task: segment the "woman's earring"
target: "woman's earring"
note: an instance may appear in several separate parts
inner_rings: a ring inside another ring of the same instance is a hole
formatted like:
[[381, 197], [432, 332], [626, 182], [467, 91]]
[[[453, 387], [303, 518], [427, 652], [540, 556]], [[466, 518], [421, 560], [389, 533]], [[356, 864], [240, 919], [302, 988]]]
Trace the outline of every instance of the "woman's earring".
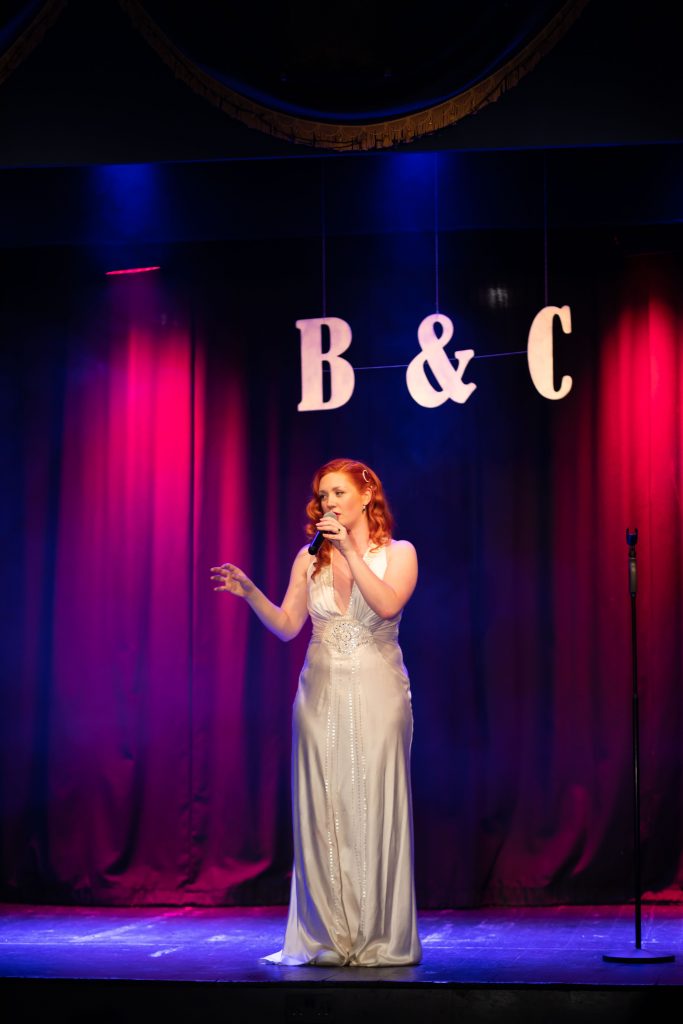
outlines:
[[362, 511], [363, 513], [367, 513], [367, 505], [363, 505], [362, 507]]

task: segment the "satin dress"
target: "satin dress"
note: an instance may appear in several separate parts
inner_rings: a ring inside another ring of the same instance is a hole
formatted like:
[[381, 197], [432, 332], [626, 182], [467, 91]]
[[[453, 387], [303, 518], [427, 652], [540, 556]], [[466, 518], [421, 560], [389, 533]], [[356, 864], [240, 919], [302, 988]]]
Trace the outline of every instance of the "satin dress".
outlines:
[[[400, 614], [386, 621], [375, 614], [353, 583], [347, 610], [342, 613], [336, 603], [332, 566], [327, 566], [313, 579], [313, 561], [308, 570], [308, 606], [313, 628], [293, 707], [292, 777], [294, 862], [284, 948], [265, 959], [271, 963], [372, 966], [415, 964], [421, 959], [413, 875], [413, 842], [410, 758], [413, 724], [409, 681], [398, 642]], [[382, 579], [387, 567], [387, 546], [367, 551], [363, 561]]]

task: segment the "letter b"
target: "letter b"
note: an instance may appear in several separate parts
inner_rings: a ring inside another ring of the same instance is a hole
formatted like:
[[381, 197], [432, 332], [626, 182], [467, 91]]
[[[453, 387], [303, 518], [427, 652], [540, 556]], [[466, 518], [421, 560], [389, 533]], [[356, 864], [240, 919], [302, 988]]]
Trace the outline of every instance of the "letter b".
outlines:
[[[296, 326], [300, 332], [302, 397], [297, 411], [312, 411], [339, 408], [348, 402], [354, 392], [355, 378], [353, 366], [340, 355], [349, 348], [352, 338], [351, 326], [342, 319], [335, 317], [296, 320]], [[330, 396], [326, 402], [323, 397], [323, 363], [329, 364], [330, 378]], [[322, 352], [322, 326], [327, 326], [330, 338], [329, 351]]]

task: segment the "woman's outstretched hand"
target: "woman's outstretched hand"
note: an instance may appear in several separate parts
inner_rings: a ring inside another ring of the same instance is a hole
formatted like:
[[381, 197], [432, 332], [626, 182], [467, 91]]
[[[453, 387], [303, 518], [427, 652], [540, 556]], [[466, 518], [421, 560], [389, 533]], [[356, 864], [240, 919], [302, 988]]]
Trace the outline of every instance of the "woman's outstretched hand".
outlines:
[[241, 569], [229, 563], [225, 563], [211, 569], [211, 579], [215, 583], [214, 590], [228, 592], [240, 597], [247, 597], [255, 588], [254, 584]]

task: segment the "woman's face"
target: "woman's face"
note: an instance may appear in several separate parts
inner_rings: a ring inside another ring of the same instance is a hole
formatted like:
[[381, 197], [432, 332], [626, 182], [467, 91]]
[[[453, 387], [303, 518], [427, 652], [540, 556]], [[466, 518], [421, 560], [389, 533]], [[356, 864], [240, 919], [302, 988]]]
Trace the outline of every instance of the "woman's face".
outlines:
[[347, 530], [351, 530], [363, 514], [362, 509], [369, 499], [371, 494], [370, 490], [360, 492], [351, 478], [344, 473], [334, 472], [326, 474], [321, 480], [318, 492], [318, 496], [323, 514], [332, 511]]

